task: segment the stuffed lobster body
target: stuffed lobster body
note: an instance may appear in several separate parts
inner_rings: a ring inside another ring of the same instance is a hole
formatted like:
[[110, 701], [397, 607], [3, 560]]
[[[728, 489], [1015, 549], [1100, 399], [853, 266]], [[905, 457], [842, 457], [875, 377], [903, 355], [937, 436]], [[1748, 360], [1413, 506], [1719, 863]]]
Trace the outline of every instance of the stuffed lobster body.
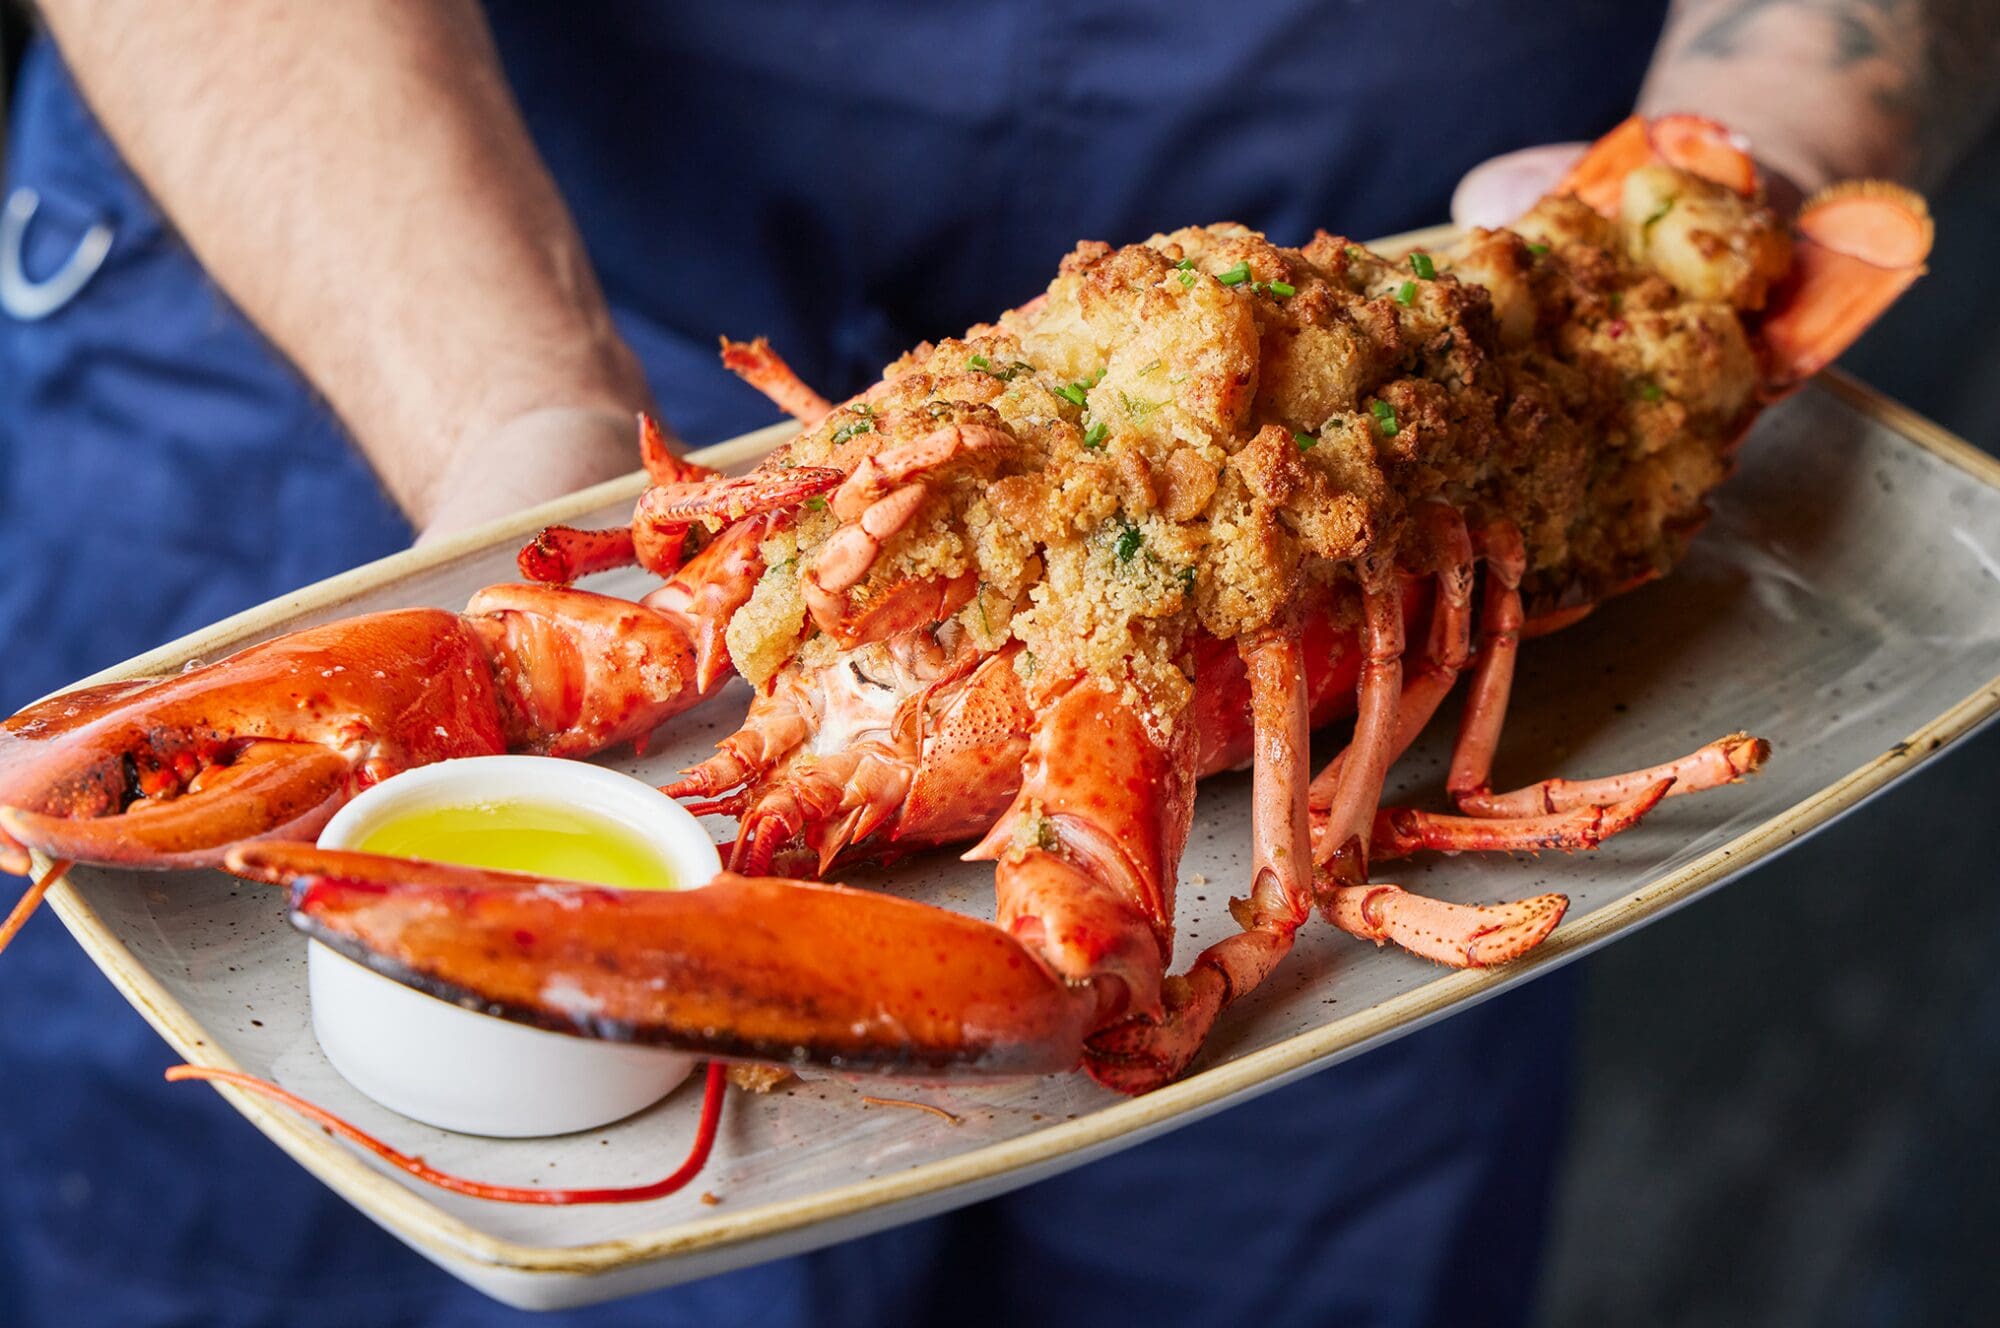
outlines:
[[[724, 357], [808, 424], [800, 438], [742, 479], [699, 475], [646, 444], [654, 481], [626, 529], [546, 531], [521, 557], [530, 578], [555, 583], [636, 561], [669, 580], [636, 606], [555, 584], [493, 588], [460, 615], [418, 610], [328, 624], [173, 679], [56, 697], [10, 721], [0, 742], [0, 853], [166, 865], [214, 862], [291, 885], [299, 926], [385, 972], [468, 1004], [552, 1028], [656, 1041], [724, 1055], [906, 1072], [1052, 1072], [1078, 1067], [1133, 1092], [1183, 1071], [1221, 1012], [1270, 973], [1314, 912], [1356, 935], [1464, 966], [1524, 955], [1561, 921], [1559, 894], [1477, 908], [1424, 899], [1377, 878], [1376, 865], [1413, 852], [1593, 847], [1668, 796], [1726, 784], [1757, 768], [1768, 748], [1739, 733], [1647, 770], [1495, 794], [1487, 784], [1519, 644], [1674, 566], [1757, 411], [1830, 361], [1921, 272], [1931, 230], [1921, 199], [1887, 186], [1848, 186], [1814, 198], [1788, 226], [1765, 207], [1743, 148], [1706, 120], [1671, 117], [1621, 126], [1512, 229], [1473, 232], [1444, 251], [1388, 256], [1324, 233], [1296, 250], [1234, 225], [1185, 230], [1126, 247], [1081, 245], [1045, 295], [995, 322], [903, 357], [865, 394], [835, 408], [796, 380], [760, 341]], [[424, 760], [513, 747], [579, 757], [633, 739], [711, 693], [732, 667], [757, 687], [745, 725], [668, 790], [741, 822], [728, 874], [699, 891], [618, 893], [299, 845], [354, 788]], [[1231, 934], [1170, 977], [1176, 876], [1202, 774], [1253, 767], [1255, 867]], [[849, 863], [964, 841], [996, 865], [997, 923], [805, 879]], [[1448, 782], [1452, 814], [1380, 806], [1385, 774], [1462, 677], [1469, 688]], [[1324, 770], [1308, 768], [1308, 732], [1351, 715], [1351, 741]], [[540, 995], [555, 985], [592, 995], [588, 1030]]]

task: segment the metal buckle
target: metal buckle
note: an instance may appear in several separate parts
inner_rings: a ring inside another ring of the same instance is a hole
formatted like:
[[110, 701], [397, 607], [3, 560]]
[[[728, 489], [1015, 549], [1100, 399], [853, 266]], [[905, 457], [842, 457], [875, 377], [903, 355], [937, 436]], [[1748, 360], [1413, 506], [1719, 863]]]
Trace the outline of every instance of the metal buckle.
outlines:
[[27, 278], [20, 261], [27, 228], [40, 203], [38, 192], [28, 186], [19, 186], [11, 192], [0, 215], [0, 308], [16, 320], [26, 322], [44, 319], [67, 305], [97, 273], [112, 246], [115, 231], [107, 222], [97, 221], [87, 230], [65, 262], [47, 278], [38, 282]]

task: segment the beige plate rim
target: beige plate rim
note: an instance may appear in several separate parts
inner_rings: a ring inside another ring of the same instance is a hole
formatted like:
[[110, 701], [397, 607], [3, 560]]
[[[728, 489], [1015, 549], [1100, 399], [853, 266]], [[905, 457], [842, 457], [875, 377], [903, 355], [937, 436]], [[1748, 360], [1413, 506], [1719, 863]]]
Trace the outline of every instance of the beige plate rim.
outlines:
[[[409, 1243], [443, 1261], [465, 1260], [522, 1273], [592, 1276], [655, 1260], [768, 1238], [876, 1208], [990, 1180], [1164, 1125], [1169, 1119], [1303, 1071], [1330, 1056], [1408, 1029], [1462, 1000], [1478, 998], [1575, 958], [1625, 927], [1654, 919], [1836, 818], [2000, 712], [2000, 675], [1877, 757], [1731, 842], [1558, 930], [1533, 956], [1502, 969], [1448, 972], [1400, 996], [1084, 1117], [936, 1162], [732, 1214], [681, 1222], [655, 1232], [567, 1247], [533, 1245], [495, 1237], [452, 1215], [310, 1126], [233, 1087], [219, 1088], [238, 1110], [311, 1173]], [[164, 672], [265, 631], [301, 612], [329, 607], [409, 574], [437, 567], [640, 492], [644, 476], [632, 475], [438, 543], [389, 557], [250, 610], [98, 675], [94, 681]], [[239, 1068], [64, 881], [51, 892], [51, 903], [81, 946], [162, 1037], [191, 1063]], [[1987, 485], [2000, 490], [2000, 463], [1926, 419], [1842, 374], [1829, 373], [1818, 381], [1835, 396]], [[707, 449], [698, 458], [718, 467], [745, 462], [789, 437], [795, 426], [777, 425]], [[1401, 239], [1405, 245], [1433, 242], [1429, 231]]]

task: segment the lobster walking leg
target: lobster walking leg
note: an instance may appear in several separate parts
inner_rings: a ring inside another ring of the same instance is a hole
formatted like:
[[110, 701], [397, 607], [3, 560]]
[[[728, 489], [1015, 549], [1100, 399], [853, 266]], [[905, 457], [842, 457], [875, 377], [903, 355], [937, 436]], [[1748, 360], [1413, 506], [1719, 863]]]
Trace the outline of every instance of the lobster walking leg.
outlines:
[[1674, 782], [1667, 777], [1645, 787], [1628, 798], [1606, 805], [1586, 804], [1550, 814], [1498, 818], [1442, 815], [1409, 808], [1385, 808], [1377, 815], [1373, 848], [1377, 860], [1407, 856], [1415, 852], [1522, 851], [1590, 849], [1633, 826], [1668, 793]]
[[1715, 788], [1737, 781], [1760, 768], [1770, 755], [1770, 743], [1740, 731], [1707, 744], [1691, 754], [1641, 770], [1577, 781], [1553, 778], [1503, 794], [1473, 793], [1459, 799], [1460, 809], [1472, 818], [1524, 818], [1588, 808], [1601, 809], [1664, 781], [1670, 785], [1664, 796], [1676, 796]]
[[721, 339], [721, 357], [724, 365], [786, 412], [809, 427], [819, 422], [832, 412], [833, 405], [804, 382], [762, 336], [748, 343], [737, 342], [725, 337]]
[[1480, 631], [1480, 647], [1447, 781], [1447, 790], [1455, 801], [1488, 792], [1491, 767], [1505, 717], [1521, 635], [1523, 615], [1519, 586], [1526, 567], [1526, 551], [1520, 532], [1510, 521], [1496, 518], [1475, 531], [1475, 547], [1488, 568]]
[[1250, 683], [1255, 756], [1253, 805], [1254, 873], [1249, 896], [1230, 905], [1244, 929], [1206, 948], [1186, 973], [1167, 980], [1162, 1011], [1155, 1018], [1140, 1013], [1093, 1035], [1086, 1045], [1086, 1069], [1098, 1081], [1128, 1094], [1146, 1091], [1177, 1077], [1197, 1052], [1223, 1008], [1258, 985], [1289, 952], [1298, 929], [1310, 917], [1312, 857], [1308, 826], [1308, 702], [1303, 658], [1296, 630], [1268, 633], [1242, 649]]
[[1371, 883], [1337, 890], [1332, 897], [1331, 920], [1346, 933], [1381, 944], [1392, 942], [1412, 954], [1455, 968], [1482, 967], [1507, 962], [1537, 948], [1561, 921], [1569, 902], [1564, 895], [1551, 893], [1494, 905], [1464, 905], [1412, 894], [1391, 883]]
[[1357, 884], [1365, 878], [1369, 834], [1392, 759], [1402, 673], [1403, 623], [1400, 595], [1392, 589], [1371, 589], [1364, 592], [1362, 640], [1364, 655], [1357, 692], [1357, 716], [1353, 738], [1313, 850], [1318, 867], [1345, 884]]
[[[1426, 502], [1420, 506], [1419, 519], [1440, 563], [1436, 576], [1437, 591], [1424, 654], [1412, 675], [1407, 678], [1399, 702], [1389, 761], [1393, 765], [1424, 730], [1470, 658], [1471, 603], [1475, 570], [1473, 547], [1462, 516], [1453, 508], [1441, 502]], [[1313, 810], [1323, 812], [1330, 808], [1349, 754], [1343, 750], [1313, 779], [1310, 794]]]

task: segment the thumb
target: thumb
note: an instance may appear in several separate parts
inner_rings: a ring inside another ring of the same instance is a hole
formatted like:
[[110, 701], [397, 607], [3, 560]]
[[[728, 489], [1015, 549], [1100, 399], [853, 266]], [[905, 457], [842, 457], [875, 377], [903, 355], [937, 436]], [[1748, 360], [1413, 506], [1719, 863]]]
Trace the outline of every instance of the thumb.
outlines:
[[1504, 226], [1516, 220], [1552, 189], [1586, 149], [1583, 143], [1562, 143], [1524, 149], [1490, 159], [1468, 172], [1457, 186], [1451, 201], [1451, 219], [1459, 228]]

